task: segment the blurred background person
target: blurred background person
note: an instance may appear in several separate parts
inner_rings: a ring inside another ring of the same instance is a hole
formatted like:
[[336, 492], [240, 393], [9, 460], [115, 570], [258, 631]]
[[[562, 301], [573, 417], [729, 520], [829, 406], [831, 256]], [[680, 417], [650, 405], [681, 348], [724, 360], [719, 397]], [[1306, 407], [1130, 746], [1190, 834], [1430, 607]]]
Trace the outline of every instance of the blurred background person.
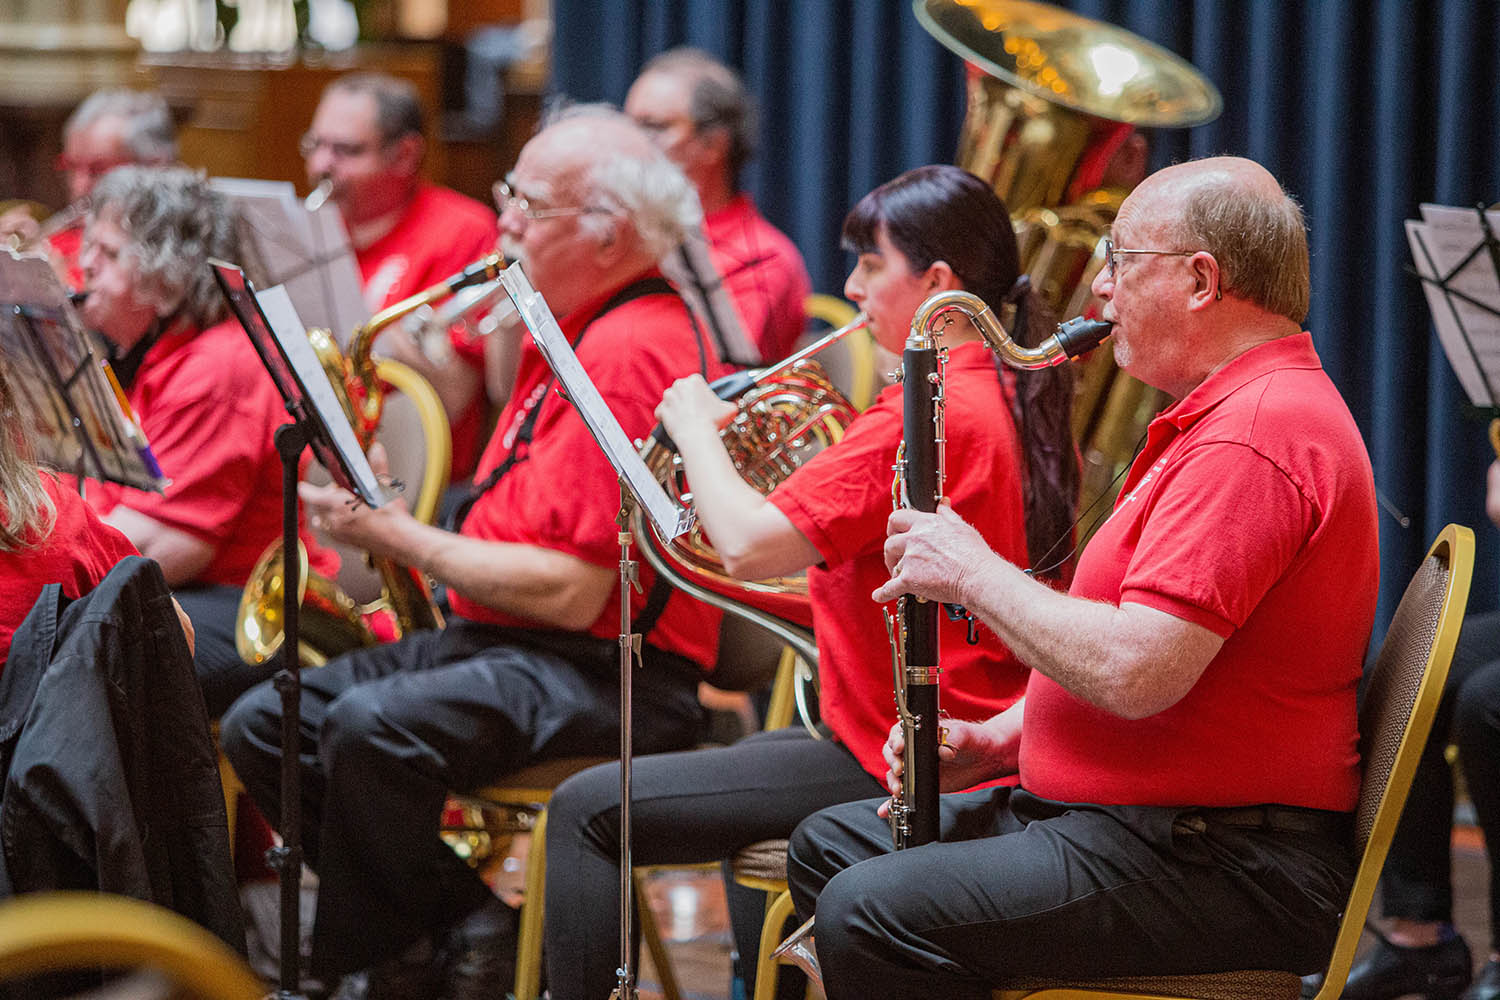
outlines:
[[281, 397], [244, 331], [234, 319], [225, 320], [226, 304], [207, 263], [210, 257], [235, 260], [238, 252], [230, 209], [204, 178], [187, 169], [128, 166], [109, 172], [93, 190], [81, 257], [87, 295], [79, 311], [84, 324], [104, 337], [114, 353], [112, 364], [168, 482], [162, 494], [105, 483], [87, 483], [88, 502], [106, 523], [118, 529], [145, 555], [156, 560], [198, 632], [195, 666], [212, 717], [269, 669], [245, 664], [235, 651], [234, 626], [241, 591], [262, 551], [281, 534], [281, 470], [272, 435], [287, 418]]
[[39, 222], [23, 209], [0, 216], [0, 237], [13, 234], [28, 243], [43, 234], [55, 268], [70, 290], [80, 289], [84, 281], [78, 259], [82, 241], [86, 200], [97, 181], [112, 168], [129, 164], [164, 166], [177, 162], [178, 149], [175, 129], [170, 110], [159, 93], [125, 88], [109, 88], [96, 91], [80, 104], [62, 126], [62, 152], [56, 164], [65, 181], [69, 204], [49, 219]]
[[[423, 179], [420, 172], [425, 152], [424, 111], [415, 88], [407, 81], [381, 73], [358, 73], [337, 78], [324, 91], [301, 146], [308, 182], [315, 187], [325, 183], [345, 222], [363, 283], [366, 305], [373, 313], [447, 278], [495, 249], [498, 235], [496, 214], [482, 203]], [[459, 327], [453, 329], [458, 342], [426, 355], [407, 331], [395, 326], [382, 333], [376, 349], [411, 366], [428, 379], [443, 401], [453, 437], [452, 477], [456, 482], [468, 477], [477, 458], [485, 421], [482, 345], [464, 342]]]
[[739, 315], [744, 331], [766, 362], [789, 356], [804, 330], [804, 303], [811, 285], [801, 254], [788, 238], [761, 216], [749, 194], [739, 188], [742, 169], [755, 153], [758, 126], [755, 105], [737, 74], [705, 52], [687, 47], [666, 51], [648, 61], [626, 96], [625, 112], [653, 137], [660, 148], [682, 169], [697, 190], [704, 215], [703, 230], [712, 260]]

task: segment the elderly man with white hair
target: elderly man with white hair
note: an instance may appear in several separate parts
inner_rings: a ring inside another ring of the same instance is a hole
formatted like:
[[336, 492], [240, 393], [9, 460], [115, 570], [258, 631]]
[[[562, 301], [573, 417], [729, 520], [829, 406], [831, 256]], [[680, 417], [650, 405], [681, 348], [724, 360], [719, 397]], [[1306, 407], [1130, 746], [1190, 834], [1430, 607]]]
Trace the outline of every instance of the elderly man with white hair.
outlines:
[[[311, 971], [328, 979], [368, 966], [367, 996], [502, 996], [508, 983], [515, 917], [438, 837], [438, 819], [448, 790], [474, 790], [529, 763], [561, 756], [614, 753], [619, 735], [617, 477], [533, 344], [526, 344], [516, 387], [481, 460], [467, 513], [453, 532], [419, 523], [397, 501], [378, 509], [357, 506], [338, 488], [301, 487], [307, 512], [335, 537], [423, 571], [447, 585], [453, 612], [446, 629], [345, 656], [306, 676], [302, 711], [307, 857], [321, 878]], [[502, 239], [551, 308], [627, 437], [649, 434], [654, 406], [672, 380], [697, 371], [714, 378], [723, 369], [684, 305], [656, 271], [656, 260], [701, 213], [689, 183], [634, 124], [616, 112], [583, 107], [548, 126], [524, 148], [502, 192]], [[716, 657], [717, 613], [680, 595], [672, 596], [643, 568], [644, 593], [631, 595], [635, 620], [644, 637], [633, 706], [637, 750], [653, 752], [692, 746], [698, 734], [697, 683]], [[277, 821], [280, 698], [268, 683], [244, 695], [222, 721], [223, 746], [259, 805]]]

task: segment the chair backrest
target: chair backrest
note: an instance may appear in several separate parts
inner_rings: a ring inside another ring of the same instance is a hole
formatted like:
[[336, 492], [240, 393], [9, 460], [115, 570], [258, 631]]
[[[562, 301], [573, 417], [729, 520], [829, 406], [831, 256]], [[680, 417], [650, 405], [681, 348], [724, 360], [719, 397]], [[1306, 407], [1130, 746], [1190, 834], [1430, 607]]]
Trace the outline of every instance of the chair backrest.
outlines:
[[157, 905], [126, 897], [84, 892], [49, 892], [16, 897], [0, 903], [0, 983], [44, 973], [104, 969], [150, 969], [185, 990], [171, 993], [175, 997], [189, 996], [198, 1000], [256, 1000], [267, 991], [243, 960], [220, 939], [187, 919]]
[[[447, 415], [435, 390], [421, 375], [403, 363], [390, 359], [377, 360], [376, 375], [388, 385], [376, 438], [385, 448], [391, 478], [405, 484], [405, 496], [415, 518], [431, 524], [449, 479], [452, 444]], [[337, 542], [315, 531], [318, 543], [339, 553], [338, 587], [360, 605], [379, 599], [383, 585], [378, 574], [368, 566], [363, 551]], [[305, 477], [311, 482], [328, 483], [327, 472], [315, 465]]]
[[1474, 535], [1469, 528], [1451, 524], [1441, 531], [1402, 597], [1371, 674], [1360, 715], [1363, 774], [1355, 825], [1355, 848], [1360, 859], [1348, 904], [1344, 912], [1329, 967], [1317, 1000], [1335, 1000], [1343, 990], [1367, 912], [1443, 690], [1468, 598], [1474, 558]]

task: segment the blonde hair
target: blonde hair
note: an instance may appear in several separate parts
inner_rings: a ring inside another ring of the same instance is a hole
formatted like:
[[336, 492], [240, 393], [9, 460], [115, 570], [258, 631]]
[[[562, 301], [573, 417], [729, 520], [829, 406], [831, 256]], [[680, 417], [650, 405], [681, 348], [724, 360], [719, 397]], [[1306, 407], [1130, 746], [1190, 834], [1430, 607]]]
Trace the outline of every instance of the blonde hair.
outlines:
[[5, 363], [0, 365], [0, 420], [5, 425], [0, 430], [0, 500], [5, 508], [0, 513], [0, 551], [13, 551], [35, 547], [51, 533], [56, 521], [56, 509], [40, 478], [41, 474], [32, 459], [30, 443], [16, 406]]

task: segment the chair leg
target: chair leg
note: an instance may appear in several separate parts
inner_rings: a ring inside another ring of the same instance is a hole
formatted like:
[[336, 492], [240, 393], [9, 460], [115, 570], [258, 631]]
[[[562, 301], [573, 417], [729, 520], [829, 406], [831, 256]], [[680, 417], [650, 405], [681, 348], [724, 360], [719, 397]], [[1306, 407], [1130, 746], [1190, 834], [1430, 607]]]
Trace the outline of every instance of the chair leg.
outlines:
[[642, 939], [650, 955], [660, 983], [664, 1000], [681, 1000], [681, 994], [672, 964], [655, 917], [644, 892], [644, 881], [639, 870], [632, 872], [633, 891], [636, 911]]
[[771, 956], [779, 942], [782, 929], [794, 909], [789, 891], [784, 891], [768, 901], [767, 908], [762, 930], [756, 967], [756, 986], [754, 1000], [772, 1000], [776, 996], [777, 982], [779, 974], [779, 962]]
[[515, 1000], [537, 1000], [540, 993], [545, 882], [545, 847], [547, 811], [544, 807], [537, 817], [531, 833], [524, 887], [524, 898], [520, 911], [514, 991]]

